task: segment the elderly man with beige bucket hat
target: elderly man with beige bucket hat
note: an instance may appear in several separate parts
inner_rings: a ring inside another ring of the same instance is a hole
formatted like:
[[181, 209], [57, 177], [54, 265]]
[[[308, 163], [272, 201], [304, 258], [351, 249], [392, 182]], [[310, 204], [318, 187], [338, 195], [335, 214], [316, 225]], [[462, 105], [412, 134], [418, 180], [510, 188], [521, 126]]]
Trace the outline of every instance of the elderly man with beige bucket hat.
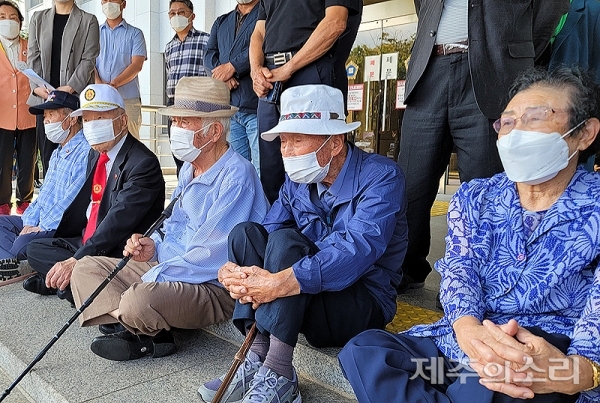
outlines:
[[[158, 111], [172, 119], [171, 145], [174, 155], [184, 161], [173, 197], [179, 197], [171, 216], [165, 221], [161, 230], [147, 238], [135, 233], [126, 243], [124, 254], [132, 254], [132, 259], [80, 317], [82, 326], [98, 325], [104, 335], [95, 338], [91, 345], [92, 351], [103, 358], [120, 361], [140, 358], [144, 356], [161, 357], [173, 353], [176, 348], [171, 328], [196, 329], [227, 320], [232, 316], [235, 301], [217, 280], [218, 269], [227, 262], [227, 236], [238, 223], [249, 221], [262, 222], [269, 207], [259, 179], [252, 164], [235, 152], [226, 141], [230, 118], [237, 110], [229, 105], [230, 95], [226, 83], [206, 77], [185, 77], [176, 85], [174, 105]], [[103, 257], [88, 257], [77, 263], [72, 277], [73, 293], [78, 306], [93, 292], [117, 264], [119, 260]]]

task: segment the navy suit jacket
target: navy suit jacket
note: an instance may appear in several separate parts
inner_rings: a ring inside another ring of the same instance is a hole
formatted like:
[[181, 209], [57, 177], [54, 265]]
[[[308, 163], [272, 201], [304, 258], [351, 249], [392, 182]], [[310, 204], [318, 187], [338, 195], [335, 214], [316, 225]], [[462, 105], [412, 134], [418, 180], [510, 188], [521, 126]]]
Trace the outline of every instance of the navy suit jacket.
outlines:
[[[477, 103], [482, 113], [492, 119], [497, 118], [505, 105], [509, 87], [519, 73], [533, 65], [534, 61], [544, 50], [561, 16], [568, 11], [569, 0], [470, 0], [468, 14], [468, 31], [469, 49], [468, 54], [472, 83]], [[415, 0], [415, 7], [419, 20], [416, 37], [408, 67], [405, 96], [406, 104], [410, 106], [411, 96], [427, 67], [435, 42], [438, 27], [444, 4], [444, 0]]]
[[554, 68], [562, 64], [568, 66], [576, 64], [586, 70], [593, 70], [596, 83], [600, 84], [600, 0], [573, 0], [567, 18], [563, 27], [554, 42], [549, 68]]
[[231, 63], [235, 69], [234, 77], [239, 83], [239, 87], [231, 91], [231, 104], [239, 108], [240, 112], [251, 113], [256, 113], [258, 102], [258, 98], [253, 89], [252, 80], [250, 76], [249, 47], [251, 37], [257, 20], [259, 6], [257, 3], [246, 18], [235, 36], [236, 18], [236, 11], [234, 10], [217, 18], [212, 27], [204, 60], [205, 66], [210, 70], [222, 64]]
[[[77, 260], [85, 256], [103, 256], [122, 257], [122, 252], [128, 238], [134, 233], [144, 233], [163, 211], [165, 200], [165, 183], [158, 159], [146, 146], [132, 136], [128, 134], [112, 166], [98, 212], [97, 229], [88, 241], [78, 249], [74, 255]], [[54, 236], [56, 238], [72, 238], [81, 237], [87, 223], [86, 211], [91, 199], [92, 182], [99, 153], [91, 148], [88, 158], [87, 175], [85, 183], [72, 203], [65, 211]]]

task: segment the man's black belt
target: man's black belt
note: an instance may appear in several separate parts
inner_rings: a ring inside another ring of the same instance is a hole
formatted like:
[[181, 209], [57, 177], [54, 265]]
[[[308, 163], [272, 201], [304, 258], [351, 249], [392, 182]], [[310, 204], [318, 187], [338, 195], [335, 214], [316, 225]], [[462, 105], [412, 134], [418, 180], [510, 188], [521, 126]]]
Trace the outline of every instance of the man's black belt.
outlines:
[[291, 60], [291, 58], [298, 52], [292, 51], [290, 52], [283, 52], [267, 54], [265, 56], [265, 60], [267, 64], [271, 65], [280, 66], [285, 64]]
[[461, 41], [454, 43], [442, 44], [434, 45], [432, 54], [439, 56], [452, 54], [457, 53], [468, 53], [468, 40], [463, 40], [465, 41]]

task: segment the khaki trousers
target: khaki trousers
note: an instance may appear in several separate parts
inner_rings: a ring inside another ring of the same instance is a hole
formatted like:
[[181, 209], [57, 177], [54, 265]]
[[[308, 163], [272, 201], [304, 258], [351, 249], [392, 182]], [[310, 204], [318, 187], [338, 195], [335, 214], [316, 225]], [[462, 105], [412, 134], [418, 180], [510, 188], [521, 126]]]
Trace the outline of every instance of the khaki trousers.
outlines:
[[[132, 333], [153, 336], [163, 329], [168, 330], [172, 328], [197, 329], [228, 320], [232, 315], [235, 303], [226, 290], [217, 285], [205, 283], [201, 284], [192, 284], [180, 282], [141, 282], [141, 276], [157, 263], [142, 263], [130, 261], [102, 291], [88, 308], [79, 317], [82, 326], [88, 326], [115, 323], [115, 319], [108, 314], [119, 308], [119, 321]], [[88, 257], [79, 260], [72, 273], [71, 286], [74, 299], [78, 308], [97, 288], [112, 271], [120, 259], [105, 257]]]
[[128, 130], [136, 139], [140, 140], [140, 129], [142, 121], [141, 106], [141, 99], [139, 98], [125, 99], [124, 101], [126, 113], [128, 117]]

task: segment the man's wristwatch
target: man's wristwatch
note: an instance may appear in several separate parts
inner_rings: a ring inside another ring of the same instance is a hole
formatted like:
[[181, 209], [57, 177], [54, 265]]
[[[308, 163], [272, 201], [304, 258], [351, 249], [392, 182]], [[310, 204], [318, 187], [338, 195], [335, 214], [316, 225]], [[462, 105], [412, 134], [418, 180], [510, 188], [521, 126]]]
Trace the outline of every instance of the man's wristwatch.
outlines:
[[593, 386], [589, 388], [584, 390], [585, 391], [591, 390], [597, 388], [600, 384], [600, 364], [597, 363], [587, 358], [588, 357], [581, 356], [582, 358], [592, 366], [593, 374]]

